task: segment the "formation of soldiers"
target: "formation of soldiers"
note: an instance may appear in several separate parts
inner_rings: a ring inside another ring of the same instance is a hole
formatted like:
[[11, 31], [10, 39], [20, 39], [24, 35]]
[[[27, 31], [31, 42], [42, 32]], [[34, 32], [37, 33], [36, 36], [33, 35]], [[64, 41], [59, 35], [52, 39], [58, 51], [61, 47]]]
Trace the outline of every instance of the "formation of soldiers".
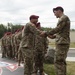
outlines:
[[18, 61], [19, 60], [18, 56], [19, 58], [19, 45], [22, 38], [22, 31], [24, 26], [20, 29], [19, 29], [13, 34], [10, 32], [5, 33], [3, 37], [1, 39], [1, 48], [2, 54], [2, 58], [7, 58], [14, 59]]
[[[18, 60], [18, 64], [20, 67], [20, 63], [23, 62], [24, 62], [24, 58], [25, 58], [23, 53], [22, 50], [24, 49], [21, 49], [21, 42], [24, 35], [23, 33], [25, 29], [25, 26], [24, 26], [20, 29], [19, 29], [13, 34], [10, 32], [5, 33], [3, 37], [1, 39], [1, 44], [2, 58], [6, 58], [15, 59], [17, 62]], [[39, 69], [40, 73], [44, 72], [43, 71], [43, 65], [44, 57], [48, 47], [48, 41], [46, 37], [41, 37], [37, 32], [37, 35], [35, 39], [36, 40], [35, 45], [36, 45], [35, 48], [34, 54], [32, 59], [34, 59], [34, 63], [35, 62], [33, 67], [34, 67], [33, 71], [35, 72], [33, 73], [37, 73]], [[40, 22], [39, 21], [36, 25], [36, 28], [40, 30], [41, 30]], [[25, 72], [26, 70], [28, 68], [25, 68]], [[29, 53], [28, 56], [30, 57], [32, 56], [29, 56]], [[29, 64], [28, 64], [28, 65], [32, 66]], [[27, 60], [29, 59], [28, 57]], [[30, 38], [32, 38], [31, 36]], [[42, 75], [41, 73], [40, 75]]]

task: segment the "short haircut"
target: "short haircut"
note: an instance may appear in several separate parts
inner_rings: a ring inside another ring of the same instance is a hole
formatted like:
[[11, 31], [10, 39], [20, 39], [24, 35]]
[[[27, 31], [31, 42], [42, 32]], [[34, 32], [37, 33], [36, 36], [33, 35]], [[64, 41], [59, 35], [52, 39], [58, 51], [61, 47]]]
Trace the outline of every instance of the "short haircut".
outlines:
[[59, 6], [60, 7], [53, 8], [53, 12], [56, 11], [60, 10], [60, 11], [64, 12], [64, 9], [63, 8]]

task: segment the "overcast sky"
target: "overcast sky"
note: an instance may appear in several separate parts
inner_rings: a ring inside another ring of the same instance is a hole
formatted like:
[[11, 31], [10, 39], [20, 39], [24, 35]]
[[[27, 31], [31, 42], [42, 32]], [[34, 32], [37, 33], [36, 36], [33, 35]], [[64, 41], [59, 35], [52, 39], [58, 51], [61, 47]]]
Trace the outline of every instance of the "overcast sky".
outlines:
[[56, 24], [58, 20], [54, 15], [52, 10], [54, 7], [61, 6], [64, 8], [64, 13], [69, 16], [69, 17], [71, 21], [71, 28], [75, 28], [75, 0], [0, 0], [0, 24], [3, 23], [3, 24], [7, 24], [9, 21], [9, 23], [18, 24], [23, 24], [23, 25], [29, 21], [29, 16], [33, 14], [38, 15], [40, 16], [39, 21], [40, 21], [42, 26], [45, 27], [53, 27], [51, 28], [56, 27]]

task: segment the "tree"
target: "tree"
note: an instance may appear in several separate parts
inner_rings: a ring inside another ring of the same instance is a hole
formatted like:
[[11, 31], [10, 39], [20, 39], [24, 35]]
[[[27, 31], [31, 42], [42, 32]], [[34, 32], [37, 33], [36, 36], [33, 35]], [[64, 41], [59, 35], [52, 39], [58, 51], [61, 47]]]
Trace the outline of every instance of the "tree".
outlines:
[[5, 26], [2, 24], [0, 24], [0, 38], [5, 34], [3, 33], [7, 32], [7, 30], [6, 26]]

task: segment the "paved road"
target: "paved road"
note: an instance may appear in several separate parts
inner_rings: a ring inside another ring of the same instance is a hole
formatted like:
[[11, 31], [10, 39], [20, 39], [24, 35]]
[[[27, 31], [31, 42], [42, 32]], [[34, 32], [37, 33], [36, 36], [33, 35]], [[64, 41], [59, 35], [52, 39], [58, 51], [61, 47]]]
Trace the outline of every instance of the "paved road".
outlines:
[[1, 54], [0, 57], [0, 75], [24, 75], [24, 71], [23, 64], [20, 65], [22, 66], [18, 66], [16, 61], [9, 59], [5, 58], [1, 58]]
[[70, 49], [68, 53], [68, 57], [75, 57], [75, 49]]
[[65, 60], [70, 61], [71, 61], [75, 62], [75, 49], [70, 49], [68, 53], [67, 59]]

